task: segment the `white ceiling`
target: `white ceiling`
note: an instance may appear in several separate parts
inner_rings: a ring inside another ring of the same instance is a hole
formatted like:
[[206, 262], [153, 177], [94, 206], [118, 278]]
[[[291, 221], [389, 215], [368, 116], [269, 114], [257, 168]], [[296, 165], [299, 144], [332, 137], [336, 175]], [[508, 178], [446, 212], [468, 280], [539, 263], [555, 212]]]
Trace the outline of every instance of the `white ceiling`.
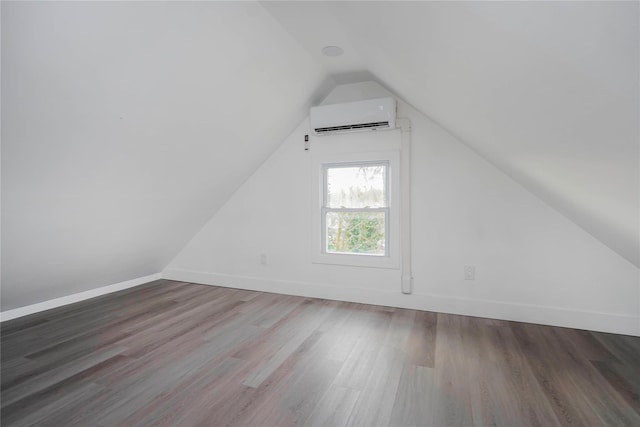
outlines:
[[150, 2], [2, 2], [2, 310], [159, 272], [305, 116], [311, 103], [322, 99], [326, 73], [258, 3]]
[[[405, 100], [441, 124], [521, 184], [631, 262], [640, 267], [639, 82], [639, 2], [384, 2], [267, 2], [261, 3], [304, 48], [332, 74], [366, 71]], [[330, 58], [321, 56], [320, 49], [331, 43], [345, 48], [345, 57]]]
[[[638, 159], [638, 3], [584, 2], [266, 2], [2, 2], [2, 310], [160, 271], [302, 119], [312, 103], [318, 103], [335, 84], [373, 78], [440, 123], [512, 177], [630, 261], [638, 263]], [[322, 56], [319, 49], [327, 45], [341, 45], [346, 54], [333, 58]]]

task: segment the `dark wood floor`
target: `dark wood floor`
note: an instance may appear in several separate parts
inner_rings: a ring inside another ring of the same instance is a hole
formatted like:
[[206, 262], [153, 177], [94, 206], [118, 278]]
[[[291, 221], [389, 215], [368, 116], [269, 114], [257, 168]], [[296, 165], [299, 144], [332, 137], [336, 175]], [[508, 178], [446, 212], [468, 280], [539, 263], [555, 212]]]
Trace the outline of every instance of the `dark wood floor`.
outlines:
[[127, 425], [282, 425], [414, 425], [433, 426], [456, 425], [519, 425], [640, 426], [640, 338], [519, 323], [238, 290], [165, 281], [161, 281], [2, 324], [2, 425], [100, 426]]

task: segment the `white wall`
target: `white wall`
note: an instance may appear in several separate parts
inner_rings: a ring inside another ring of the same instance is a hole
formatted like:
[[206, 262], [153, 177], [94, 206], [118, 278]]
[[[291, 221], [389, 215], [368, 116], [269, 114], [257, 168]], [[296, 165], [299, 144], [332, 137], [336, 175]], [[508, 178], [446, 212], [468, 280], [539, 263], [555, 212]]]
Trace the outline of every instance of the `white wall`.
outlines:
[[[396, 94], [439, 123], [523, 186], [640, 268], [640, 67], [640, 1], [389, 1], [367, 2], [326, 2], [266, 3], [265, 8], [313, 55], [333, 73], [357, 69], [368, 70]], [[344, 58], [322, 58], [320, 51], [328, 39], [345, 48]]]
[[[311, 264], [310, 153], [303, 150], [303, 135], [311, 133], [306, 120], [286, 139], [282, 145], [232, 197], [169, 265], [163, 273], [164, 277], [227, 286], [491, 317], [633, 334], [638, 334], [639, 290], [640, 270], [528, 192], [430, 120], [401, 102], [398, 116], [410, 117], [413, 128], [412, 163], [412, 195], [414, 294], [407, 296], [400, 294], [400, 271]], [[476, 281], [463, 281], [463, 265], [476, 265]], [[312, 147], [323, 144], [322, 138], [311, 136]], [[268, 265], [260, 264], [262, 252], [267, 254]]]
[[243, 2], [2, 2], [2, 311], [157, 273], [162, 269], [238, 187], [260, 165], [304, 116], [327, 75], [258, 3]]

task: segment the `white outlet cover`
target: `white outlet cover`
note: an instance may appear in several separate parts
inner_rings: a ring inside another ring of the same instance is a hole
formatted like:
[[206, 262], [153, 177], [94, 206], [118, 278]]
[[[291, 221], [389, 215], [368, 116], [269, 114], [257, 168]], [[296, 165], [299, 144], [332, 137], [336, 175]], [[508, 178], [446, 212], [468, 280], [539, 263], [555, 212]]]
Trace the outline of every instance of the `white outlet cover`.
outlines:
[[475, 278], [475, 266], [465, 266], [464, 269], [464, 279], [467, 280], [474, 280]]

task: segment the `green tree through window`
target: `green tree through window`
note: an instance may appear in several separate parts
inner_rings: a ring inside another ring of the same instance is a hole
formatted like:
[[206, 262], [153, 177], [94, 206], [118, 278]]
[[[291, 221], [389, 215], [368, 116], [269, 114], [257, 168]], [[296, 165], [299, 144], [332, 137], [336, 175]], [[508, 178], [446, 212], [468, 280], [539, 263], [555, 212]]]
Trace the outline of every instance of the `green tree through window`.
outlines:
[[324, 170], [324, 181], [325, 185], [323, 215], [325, 228], [325, 249], [327, 253], [363, 254], [374, 255], [386, 255], [387, 248], [386, 239], [387, 222], [389, 206], [388, 199], [388, 163], [372, 163], [356, 164], [350, 163], [337, 165], [327, 165]]

